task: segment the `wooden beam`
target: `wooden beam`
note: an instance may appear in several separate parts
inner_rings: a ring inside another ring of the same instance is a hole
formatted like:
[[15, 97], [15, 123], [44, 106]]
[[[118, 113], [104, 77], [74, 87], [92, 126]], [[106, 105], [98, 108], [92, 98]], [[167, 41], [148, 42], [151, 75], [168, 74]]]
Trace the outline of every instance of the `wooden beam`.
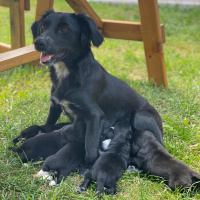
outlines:
[[102, 29], [103, 28], [103, 24], [101, 19], [100, 18], [92, 8], [86, 0], [66, 0], [66, 1], [74, 11], [76, 13], [87, 13], [87, 15], [91, 17], [96, 23], [98, 27], [98, 28]]
[[153, 79], [156, 82], [157, 86], [163, 86], [167, 88], [168, 88], [168, 85], [166, 71], [164, 56], [162, 37], [162, 35], [160, 27], [160, 22], [159, 17], [158, 4], [157, 0], [138, 0], [141, 22], [141, 29], [144, 46], [147, 65], [148, 74], [149, 80]]
[[10, 1], [8, 0], [0, 0], [0, 6], [6, 7], [10, 7]]
[[11, 35], [11, 45], [12, 49], [17, 49], [17, 48], [25, 46], [25, 38], [24, 21], [24, 0], [17, 1], [13, 0], [10, 0], [10, 17]]
[[[6, 7], [10, 7], [10, 2], [12, 1], [8, 0], [0, 0], [0, 6]], [[26, 11], [30, 10], [30, 0], [24, 0], [24, 8]]]
[[47, 10], [53, 9], [53, 6], [54, 0], [37, 0], [36, 13], [35, 21], [38, 21]]
[[[102, 33], [104, 37], [110, 38], [121, 39], [131, 40], [142, 41], [141, 24], [142, 23], [136, 22], [121, 21], [111, 20], [106, 20], [104, 19], [102, 20], [103, 24], [103, 28], [101, 33]], [[165, 40], [164, 27], [163, 25], [160, 25], [161, 30], [162, 34], [162, 41], [164, 44]]]
[[3, 53], [11, 50], [11, 45], [6, 44], [4, 43], [0, 43], [0, 53]]
[[0, 54], [0, 71], [4, 71], [15, 67], [20, 65], [28, 63], [35, 60], [39, 59], [40, 55], [40, 53], [36, 51], [35, 52], [34, 45], [31, 45], [29, 46], [24, 47], [14, 50], [4, 53]]

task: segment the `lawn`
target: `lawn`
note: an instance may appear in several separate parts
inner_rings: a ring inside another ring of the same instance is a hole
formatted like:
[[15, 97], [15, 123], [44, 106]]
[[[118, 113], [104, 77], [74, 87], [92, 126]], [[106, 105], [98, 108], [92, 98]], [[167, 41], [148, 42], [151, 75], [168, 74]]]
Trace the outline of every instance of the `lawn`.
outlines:
[[[164, 129], [164, 138], [165, 146], [169, 153], [190, 166], [200, 173], [200, 62], [200, 7], [189, 8], [176, 6], [162, 6], [159, 8], [161, 23], [165, 24], [166, 42], [164, 48], [165, 58], [169, 85], [169, 89], [157, 88], [148, 82], [144, 55], [143, 44], [139, 42], [120, 40], [106, 39], [102, 46], [97, 49], [93, 49], [95, 57], [105, 68], [108, 72], [117, 77], [122, 79], [148, 100], [158, 111], [162, 117]], [[29, 163], [28, 168], [24, 167], [20, 161], [19, 157], [14, 153], [7, 151], [7, 147], [12, 145], [12, 139], [18, 135], [20, 131], [29, 126], [36, 124], [40, 125], [44, 124], [46, 119], [50, 102], [49, 98], [51, 83], [49, 77], [48, 68], [43, 66], [35, 67], [28, 64], [23, 67], [22, 66], [0, 73], [0, 185], [1, 199], [92, 199], [95, 192], [96, 184], [92, 185], [87, 192], [81, 195], [76, 194], [76, 187], [82, 182], [83, 178], [76, 173], [71, 174], [62, 184], [54, 187], [48, 187], [48, 181], [39, 181], [33, 179], [33, 174], [37, 172], [42, 166], [42, 161], [34, 163]], [[101, 199], [176, 199], [200, 199], [200, 193], [192, 194], [182, 194], [178, 191], [172, 192], [164, 183], [156, 181], [156, 178], [148, 178], [138, 173], [128, 173], [126, 172], [118, 182], [117, 196], [108, 196], [102, 195]], [[140, 21], [138, 7], [134, 6], [101, 4], [91, 4], [101, 18], [134, 21]], [[0, 6], [0, 41], [9, 43], [10, 37], [8, 24], [9, 14], [8, 10]], [[31, 11], [25, 12], [26, 34], [26, 44], [32, 44], [32, 37], [30, 27], [34, 20], [35, 10], [35, 0], [31, 0]], [[55, 11], [72, 12], [65, 1], [57, 0], [54, 7]], [[66, 121], [66, 116], [62, 115], [58, 122]]]

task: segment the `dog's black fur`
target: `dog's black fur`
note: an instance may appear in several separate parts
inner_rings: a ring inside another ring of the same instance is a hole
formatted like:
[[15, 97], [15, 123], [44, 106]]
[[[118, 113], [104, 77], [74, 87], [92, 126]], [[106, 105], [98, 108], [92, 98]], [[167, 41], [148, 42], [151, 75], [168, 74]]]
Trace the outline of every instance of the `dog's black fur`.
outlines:
[[95, 47], [99, 47], [103, 41], [103, 37], [100, 33], [94, 21], [90, 18], [83, 14], [57, 13], [52, 10], [46, 12], [39, 21], [35, 22], [32, 26], [32, 31], [36, 50], [41, 52], [41, 62], [45, 65], [49, 66], [50, 70], [50, 76], [52, 81], [51, 98], [51, 104], [46, 124], [55, 124], [63, 109], [73, 120], [81, 119], [85, 121], [86, 125], [85, 146], [86, 153], [85, 160], [85, 167], [90, 168], [98, 156], [98, 148], [100, 133], [107, 128], [113, 126], [119, 121], [129, 119], [131, 114], [134, 116], [132, 122], [134, 129], [143, 130], [150, 130], [162, 145], [162, 121], [156, 110], [142, 97], [124, 82], [108, 73], [94, 58], [91, 48], [91, 41]]
[[84, 142], [83, 142], [75, 141], [77, 142], [72, 142], [68, 143], [63, 147], [55, 154], [48, 157], [43, 164], [42, 170], [46, 172], [50, 172], [51, 171], [56, 172], [55, 176], [57, 180], [57, 184], [58, 184], [62, 181], [61, 180], [66, 178], [70, 173], [75, 171], [83, 162], [84, 161], [85, 153]]
[[[131, 164], [135, 165], [139, 168], [143, 170], [144, 173], [146, 173], [164, 178], [169, 187], [173, 190], [179, 187], [183, 189], [187, 189], [192, 186], [200, 186], [200, 179], [200, 174], [196, 172], [184, 163], [169, 155], [165, 148], [160, 144], [152, 133], [148, 131], [135, 131], [132, 136], [132, 150], [133, 156], [130, 160]], [[199, 181], [197, 184], [194, 183]]]
[[8, 149], [18, 153], [20, 154], [20, 157], [23, 163], [25, 163], [28, 161], [37, 161], [41, 158], [45, 159], [49, 156], [54, 154], [58, 151], [65, 145], [67, 144], [67, 143], [84, 141], [85, 135], [85, 123], [81, 121], [76, 121], [76, 123], [70, 124], [56, 131], [47, 134], [43, 134], [30, 138], [23, 143], [19, 146], [15, 148], [16, 147], [8, 147]]
[[114, 128], [114, 132], [115, 136], [114, 137], [111, 141], [106, 152], [102, 153], [100, 156], [96, 161], [93, 166], [91, 170], [87, 171], [85, 175], [84, 181], [78, 188], [78, 192], [81, 193], [87, 189], [91, 182], [93, 180], [97, 182], [97, 189], [98, 193], [96, 194], [97, 196], [101, 194], [103, 190], [103, 187], [107, 187], [106, 192], [106, 194], [113, 194], [116, 192], [116, 188], [117, 180], [121, 177], [123, 173], [127, 168], [129, 159], [130, 149], [131, 129], [129, 121], [121, 121], [116, 124]]
[[47, 133], [52, 132], [56, 130], [60, 129], [64, 126], [71, 124], [71, 122], [67, 123], [51, 124], [47, 125], [49, 126], [45, 125], [40, 126], [38, 125], [34, 125], [27, 128], [23, 130], [19, 136], [13, 139], [13, 143], [15, 144], [20, 141], [24, 141], [39, 134], [40, 133]]

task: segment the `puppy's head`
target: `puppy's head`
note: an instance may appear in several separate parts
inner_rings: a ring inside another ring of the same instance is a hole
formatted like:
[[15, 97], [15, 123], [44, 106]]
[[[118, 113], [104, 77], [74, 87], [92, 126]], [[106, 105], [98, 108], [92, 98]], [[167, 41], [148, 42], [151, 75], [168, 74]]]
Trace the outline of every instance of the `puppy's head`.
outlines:
[[132, 135], [131, 127], [129, 121], [121, 121], [117, 123], [116, 124], [114, 128], [114, 133], [115, 137], [124, 137], [126, 139], [130, 140]]
[[35, 47], [37, 51], [41, 52], [41, 62], [46, 65], [51, 65], [63, 60], [68, 59], [77, 59], [81, 56], [85, 54], [90, 48], [92, 42], [95, 47], [100, 46], [103, 41], [103, 37], [98, 30], [97, 26], [93, 20], [84, 14], [64, 13], [59, 12], [55, 12], [52, 10], [48, 10], [42, 17], [39, 21], [34, 22], [31, 28], [34, 40]]

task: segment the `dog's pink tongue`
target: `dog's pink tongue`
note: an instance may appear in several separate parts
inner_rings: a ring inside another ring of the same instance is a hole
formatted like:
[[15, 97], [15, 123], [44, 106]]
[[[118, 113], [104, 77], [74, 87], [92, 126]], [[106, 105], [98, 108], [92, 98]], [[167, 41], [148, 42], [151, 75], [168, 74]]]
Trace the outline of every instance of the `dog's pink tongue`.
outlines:
[[50, 56], [50, 58], [54, 56], [55, 55], [50, 55], [42, 52], [40, 56], [40, 61], [42, 62], [46, 62], [49, 58]]

